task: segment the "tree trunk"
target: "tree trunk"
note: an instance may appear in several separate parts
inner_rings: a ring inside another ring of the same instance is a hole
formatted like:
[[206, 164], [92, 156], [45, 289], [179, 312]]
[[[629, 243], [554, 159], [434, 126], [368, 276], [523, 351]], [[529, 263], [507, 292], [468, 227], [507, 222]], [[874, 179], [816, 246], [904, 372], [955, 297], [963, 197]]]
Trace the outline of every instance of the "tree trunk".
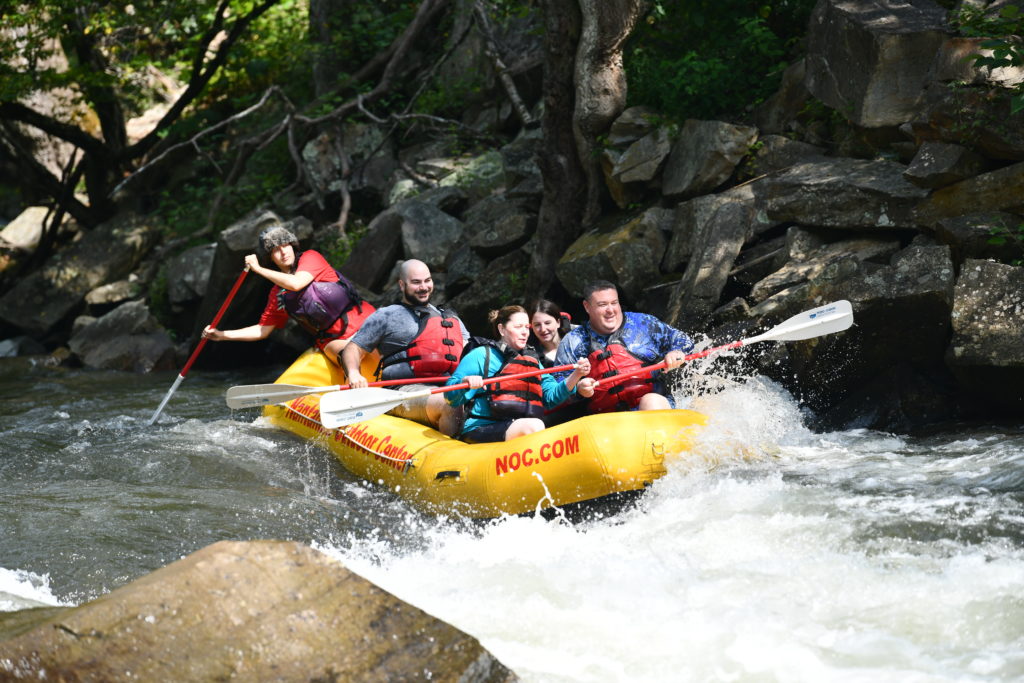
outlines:
[[526, 287], [529, 297], [544, 296], [554, 278], [554, 264], [579, 233], [586, 194], [586, 179], [577, 149], [573, 127], [573, 113], [575, 106], [574, 70], [576, 47], [580, 37], [581, 19], [577, 0], [544, 0], [541, 4], [544, 17], [544, 69], [542, 86], [544, 106], [542, 121], [544, 144], [537, 161], [542, 174], [544, 189]]
[[625, 108], [626, 81], [622, 57], [623, 44], [648, 6], [647, 0], [542, 0], [545, 34], [543, 150], [538, 161], [545, 184], [526, 292], [530, 296], [542, 296], [553, 282], [555, 265], [562, 254], [581, 233], [599, 218], [606, 189], [600, 165], [598, 139]]
[[602, 172], [598, 139], [626, 107], [627, 86], [622, 54], [624, 43], [647, 8], [648, 0], [579, 0], [582, 18], [582, 28], [576, 56], [575, 71], [576, 105], [574, 116], [577, 150], [587, 178], [586, 205], [582, 221], [585, 227], [592, 224], [600, 217], [602, 200], [606, 193]]
[[312, 69], [315, 94], [320, 97], [330, 93], [336, 88], [339, 73], [343, 73], [342, 60], [332, 42], [332, 36], [339, 34], [339, 28], [344, 26], [352, 11], [351, 0], [309, 0], [309, 27], [311, 40], [315, 46]]

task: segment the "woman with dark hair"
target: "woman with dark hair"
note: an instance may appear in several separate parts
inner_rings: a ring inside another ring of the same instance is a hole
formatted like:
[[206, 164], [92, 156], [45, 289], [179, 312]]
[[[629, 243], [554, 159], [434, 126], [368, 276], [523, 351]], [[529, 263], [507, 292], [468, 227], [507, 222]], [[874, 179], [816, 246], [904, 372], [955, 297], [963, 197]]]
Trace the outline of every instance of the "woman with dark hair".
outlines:
[[285, 227], [278, 225], [263, 230], [258, 237], [258, 245], [270, 259], [275, 268], [263, 267], [256, 253], [245, 256], [245, 264], [254, 273], [268, 280], [273, 284], [264, 310], [257, 324], [233, 330], [220, 330], [207, 325], [202, 337], [215, 341], [257, 341], [267, 338], [274, 329], [283, 328], [290, 316], [313, 335], [315, 345], [333, 362], [338, 363], [338, 355], [363, 322], [376, 308], [362, 300], [354, 286], [328, 263], [320, 253], [311, 249], [301, 251], [297, 237]]
[[538, 359], [526, 351], [530, 330], [529, 318], [525, 309], [517, 305], [510, 305], [490, 313], [489, 317], [497, 335], [497, 340], [477, 339], [478, 345], [465, 354], [447, 384], [469, 383], [468, 389], [445, 392], [446, 399], [452, 406], [471, 405], [459, 437], [469, 442], [490, 442], [506, 440], [545, 429], [544, 409], [556, 406], [575, 393], [587, 398], [594, 393], [594, 380], [586, 377], [590, 367], [589, 359], [581, 359], [564, 379], [558, 381], [548, 374], [484, 385], [482, 379], [503, 375], [512, 375], [541, 368]]
[[546, 367], [553, 366], [557, 349], [562, 337], [572, 329], [570, 316], [562, 311], [557, 304], [546, 299], [538, 299], [531, 304], [527, 311], [530, 317], [530, 324], [531, 330], [530, 343], [536, 350], [540, 356], [541, 363]]

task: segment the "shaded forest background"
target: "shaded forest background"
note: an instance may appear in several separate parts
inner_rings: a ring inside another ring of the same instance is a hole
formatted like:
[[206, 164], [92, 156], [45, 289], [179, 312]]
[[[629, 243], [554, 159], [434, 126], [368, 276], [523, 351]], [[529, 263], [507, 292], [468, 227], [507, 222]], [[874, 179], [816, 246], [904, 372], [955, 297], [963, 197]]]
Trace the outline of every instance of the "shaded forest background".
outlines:
[[[494, 133], [472, 126], [473, 116], [490, 103], [518, 96], [527, 118], [541, 100], [544, 64], [508, 64], [509, 88], [475, 71], [452, 78], [442, 67], [465, 37], [467, 17], [495, 40], [490, 47], [509, 60], [528, 52], [499, 41], [514, 24], [540, 40], [555, 22], [599, 4], [558, 1], [510, 2], [298, 0], [87, 3], [49, 0], [4, 9], [0, 62], [0, 221], [9, 221], [28, 205], [49, 207], [44, 237], [29, 258], [6, 259], [0, 278], [2, 288], [41, 263], [75, 233], [57, 229], [71, 216], [78, 230], [90, 230], [125, 208], [157, 216], [164, 227], [168, 256], [204, 241], [257, 206], [288, 215], [305, 215], [318, 226], [316, 247], [340, 264], [380, 206], [360, 204], [359, 197], [316, 187], [298, 151], [322, 131], [353, 121], [389, 122], [389, 134], [402, 144], [443, 136], [457, 154], [495, 145]], [[800, 53], [812, 0], [761, 2], [722, 1], [615, 3], [636, 16], [621, 50], [628, 106], [647, 105], [672, 122], [699, 117], [743, 121], [755, 105], [774, 91], [787, 64]], [[560, 224], [565, 246], [597, 216], [594, 212]], [[160, 276], [149, 299], [159, 313]]]

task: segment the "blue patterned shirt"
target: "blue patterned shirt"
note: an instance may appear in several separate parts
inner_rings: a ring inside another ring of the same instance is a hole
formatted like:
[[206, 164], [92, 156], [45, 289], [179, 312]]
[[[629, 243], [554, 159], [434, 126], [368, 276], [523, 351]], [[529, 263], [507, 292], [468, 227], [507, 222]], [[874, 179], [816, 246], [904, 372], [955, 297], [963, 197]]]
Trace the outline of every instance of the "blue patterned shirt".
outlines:
[[[670, 326], [650, 314], [631, 312], [623, 312], [624, 319], [621, 329], [621, 343], [633, 354], [647, 364], [653, 364], [661, 361], [669, 351], [678, 350], [686, 353], [692, 350], [694, 345], [691, 339], [684, 333]], [[605, 348], [611, 335], [602, 335], [593, 330], [588, 321], [565, 334], [559, 345], [555, 365], [573, 364], [579, 359], [587, 356], [595, 350]], [[664, 393], [657, 373], [655, 377], [654, 390], [659, 393]]]

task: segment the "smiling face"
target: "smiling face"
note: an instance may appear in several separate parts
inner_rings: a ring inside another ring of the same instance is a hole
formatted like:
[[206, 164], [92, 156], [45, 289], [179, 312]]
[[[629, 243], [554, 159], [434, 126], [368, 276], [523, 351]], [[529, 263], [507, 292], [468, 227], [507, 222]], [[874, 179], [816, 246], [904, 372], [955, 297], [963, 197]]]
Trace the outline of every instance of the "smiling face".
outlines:
[[398, 282], [404, 300], [411, 305], [423, 305], [428, 303], [433, 291], [434, 285], [430, 271], [426, 264], [417, 261], [406, 264], [404, 275]]
[[531, 321], [531, 326], [534, 334], [545, 349], [550, 349], [556, 347], [560, 341], [559, 330], [560, 321], [548, 314], [538, 311], [533, 314]]
[[526, 313], [520, 312], [512, 314], [506, 324], [498, 324], [497, 329], [502, 340], [509, 346], [517, 351], [522, 351], [526, 346], [531, 328], [530, 321]]
[[614, 332], [623, 324], [623, 316], [616, 289], [605, 289], [593, 292], [588, 299], [583, 302], [585, 310], [589, 317], [591, 327], [599, 334], [606, 335]]
[[290, 273], [295, 263], [295, 255], [293, 246], [291, 244], [275, 245], [270, 252], [270, 257], [272, 261], [279, 270], [286, 273]]

